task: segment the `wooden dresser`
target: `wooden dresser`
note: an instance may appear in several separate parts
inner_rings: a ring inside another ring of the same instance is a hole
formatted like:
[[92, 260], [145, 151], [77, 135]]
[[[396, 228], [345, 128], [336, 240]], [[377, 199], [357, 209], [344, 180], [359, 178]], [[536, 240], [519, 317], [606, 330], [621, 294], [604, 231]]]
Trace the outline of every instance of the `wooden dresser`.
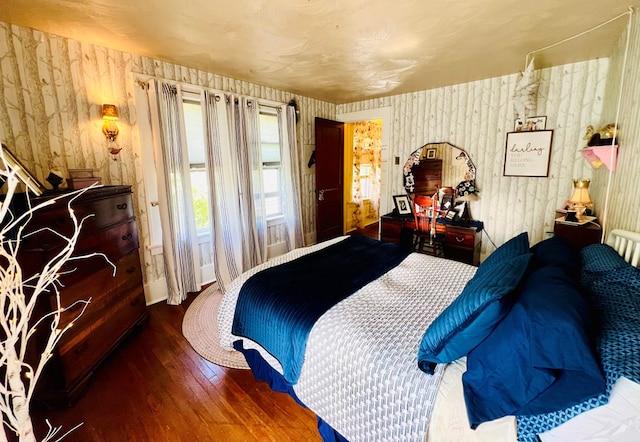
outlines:
[[[71, 272], [59, 278], [63, 285], [60, 290], [62, 306], [68, 306], [77, 300], [91, 300], [84, 313], [61, 339], [37, 386], [35, 401], [48, 407], [71, 405], [78, 397], [95, 369], [131, 331], [146, 323], [148, 315], [144, 297], [137, 228], [133, 213], [131, 186], [106, 186], [88, 190], [71, 204], [79, 220], [86, 217], [76, 245], [74, 256], [104, 252], [116, 269], [100, 255], [67, 263], [65, 268]], [[41, 231], [22, 240], [19, 258], [26, 276], [40, 271], [45, 263], [61, 249], [62, 243], [59, 237], [48, 231]], [[66, 206], [70, 198], [61, 192], [31, 199], [33, 205], [52, 198], [59, 199], [54, 205], [38, 211], [26, 228], [31, 232], [47, 227], [68, 236], [74, 229]], [[55, 297], [42, 297], [32, 318], [38, 318], [55, 308]], [[41, 326], [42, 334], [36, 334], [31, 342], [31, 358], [39, 357], [36, 349], [41, 348], [48, 335], [46, 328]], [[75, 317], [82, 308], [78, 306], [62, 314], [61, 328]]]

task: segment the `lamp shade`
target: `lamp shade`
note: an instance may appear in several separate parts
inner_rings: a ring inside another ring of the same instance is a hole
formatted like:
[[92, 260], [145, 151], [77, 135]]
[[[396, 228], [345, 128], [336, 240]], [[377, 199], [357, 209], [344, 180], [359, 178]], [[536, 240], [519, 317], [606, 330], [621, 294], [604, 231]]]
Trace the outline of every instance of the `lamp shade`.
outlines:
[[574, 188], [573, 193], [570, 199], [570, 202], [576, 205], [584, 206], [591, 203], [588, 190], [590, 182], [590, 180], [586, 179], [582, 179], [580, 180], [574, 180]]
[[102, 107], [102, 118], [106, 120], [117, 120], [119, 116], [118, 114], [118, 110], [116, 106], [111, 104], [103, 104]]

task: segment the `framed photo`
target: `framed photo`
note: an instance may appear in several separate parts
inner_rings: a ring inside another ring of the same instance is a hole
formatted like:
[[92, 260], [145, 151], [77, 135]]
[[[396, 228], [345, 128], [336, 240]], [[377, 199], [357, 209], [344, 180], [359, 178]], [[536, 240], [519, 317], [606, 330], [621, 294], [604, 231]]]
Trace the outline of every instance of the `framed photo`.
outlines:
[[450, 210], [446, 212], [445, 218], [449, 220], [455, 220], [458, 216], [458, 212], [455, 210]]
[[426, 152], [426, 159], [436, 159], [437, 151], [437, 149], [433, 148], [428, 148]]
[[548, 173], [552, 142], [553, 130], [544, 130], [540, 131], [533, 131], [511, 132], [507, 133], [505, 152], [504, 172], [503, 176], [543, 177], [547, 177]]
[[532, 117], [528, 117], [524, 119], [520, 118], [516, 119], [514, 125], [514, 131], [518, 132], [523, 131], [538, 131], [546, 129], [546, 116], [536, 116]]
[[[37, 196], [41, 195], [45, 189], [45, 188], [20, 162], [10, 151], [6, 145], [2, 142], [1, 148], [2, 154], [8, 166], [14, 169], [18, 167], [17, 177], [27, 188], [29, 190]], [[4, 168], [4, 163], [0, 158], [0, 168]], [[4, 179], [0, 186], [1, 188], [4, 184]]]
[[405, 215], [412, 214], [413, 212], [411, 207], [411, 203], [408, 195], [394, 195], [393, 197], [395, 208], [399, 215]]
[[462, 202], [462, 203], [457, 204], [454, 208], [455, 211], [457, 216], [454, 218], [459, 219], [460, 219], [464, 217], [465, 212], [466, 208], [466, 202]]

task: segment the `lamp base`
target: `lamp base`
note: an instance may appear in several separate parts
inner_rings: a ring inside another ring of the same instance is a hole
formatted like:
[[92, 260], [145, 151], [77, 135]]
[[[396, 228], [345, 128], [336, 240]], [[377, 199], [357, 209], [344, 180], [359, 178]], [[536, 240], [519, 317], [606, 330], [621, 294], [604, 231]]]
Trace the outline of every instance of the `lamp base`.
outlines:
[[578, 218], [576, 216], [576, 211], [567, 211], [566, 214], [565, 221], [570, 222], [578, 222]]

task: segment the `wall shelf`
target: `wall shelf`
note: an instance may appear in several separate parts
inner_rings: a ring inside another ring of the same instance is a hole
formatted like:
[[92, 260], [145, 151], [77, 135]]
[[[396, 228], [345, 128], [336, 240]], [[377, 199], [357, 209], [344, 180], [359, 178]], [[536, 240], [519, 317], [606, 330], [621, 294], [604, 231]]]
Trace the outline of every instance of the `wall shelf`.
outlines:
[[603, 163], [610, 171], [615, 171], [617, 163], [618, 145], [604, 145], [602, 146], [596, 146], [586, 147], [582, 149], [582, 154], [587, 161], [595, 168], [599, 168]]

